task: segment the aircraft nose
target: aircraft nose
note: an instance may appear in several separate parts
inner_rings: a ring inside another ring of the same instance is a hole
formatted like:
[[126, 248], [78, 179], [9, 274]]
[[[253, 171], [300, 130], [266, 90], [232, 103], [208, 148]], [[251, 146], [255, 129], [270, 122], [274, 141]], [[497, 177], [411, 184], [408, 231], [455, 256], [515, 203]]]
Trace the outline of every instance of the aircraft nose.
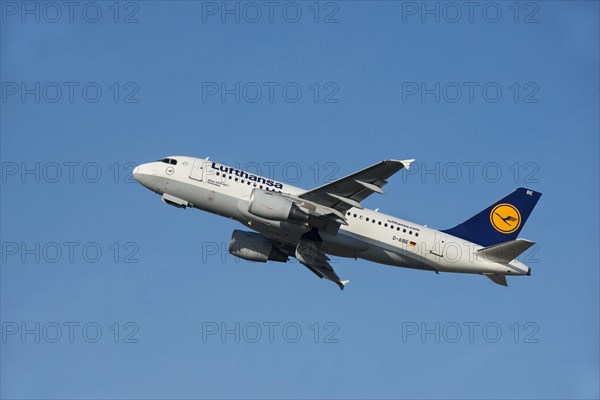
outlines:
[[142, 164], [135, 167], [132, 171], [132, 175], [136, 180], [140, 184], [148, 188], [152, 188], [156, 182], [155, 181], [155, 177], [157, 174], [157, 169], [155, 163], [145, 163], [147, 164]]
[[152, 167], [152, 165], [148, 164], [142, 164], [135, 167], [132, 172], [133, 177], [135, 178], [137, 182], [143, 185], [147, 182], [150, 176], [151, 175], [155, 175], [156, 171]]
[[143, 165], [138, 165], [133, 169], [132, 174], [138, 183], [143, 184], [142, 179], [143, 181], [143, 172], [142, 174], [143, 169]]

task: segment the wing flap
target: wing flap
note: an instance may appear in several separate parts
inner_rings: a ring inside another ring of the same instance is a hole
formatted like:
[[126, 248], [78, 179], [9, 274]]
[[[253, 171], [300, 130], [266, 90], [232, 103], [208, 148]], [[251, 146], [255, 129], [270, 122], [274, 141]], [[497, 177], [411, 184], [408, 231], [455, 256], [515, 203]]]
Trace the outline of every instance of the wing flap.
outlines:
[[[372, 191], [373, 192], [384, 195], [384, 191], [378, 186], [374, 184], [355, 179], [355, 181], [359, 184]], [[383, 183], [382, 186], [384, 185]]]
[[388, 182], [385, 180], [403, 168], [409, 168], [411, 163], [415, 160], [410, 160], [385, 160], [345, 177], [308, 191], [297, 197], [331, 208], [336, 209], [344, 213], [352, 207], [361, 208], [360, 202], [374, 193], [384, 194], [382, 188]]
[[350, 198], [345, 197], [332, 193], [327, 193], [327, 195], [336, 199], [352, 207], [358, 208], [359, 209], [363, 209], [363, 208], [360, 204], [360, 203]]

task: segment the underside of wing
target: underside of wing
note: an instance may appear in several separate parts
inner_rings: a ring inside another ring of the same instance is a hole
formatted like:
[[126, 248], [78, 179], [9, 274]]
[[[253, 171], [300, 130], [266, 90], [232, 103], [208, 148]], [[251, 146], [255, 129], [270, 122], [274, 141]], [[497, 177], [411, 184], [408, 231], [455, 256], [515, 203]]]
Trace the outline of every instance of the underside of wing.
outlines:
[[320, 252], [320, 244], [319, 242], [307, 239], [302, 239], [298, 244], [295, 251], [295, 256], [298, 260], [301, 263], [319, 277], [327, 279], [337, 284], [342, 291], [349, 281], [340, 279], [329, 262], [329, 258], [324, 253]]

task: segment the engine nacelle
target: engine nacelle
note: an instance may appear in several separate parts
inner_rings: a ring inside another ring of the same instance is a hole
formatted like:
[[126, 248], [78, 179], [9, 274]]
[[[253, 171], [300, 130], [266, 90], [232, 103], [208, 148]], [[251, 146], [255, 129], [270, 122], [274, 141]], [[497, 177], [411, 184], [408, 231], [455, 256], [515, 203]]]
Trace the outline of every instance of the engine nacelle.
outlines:
[[234, 230], [231, 239], [229, 248], [229, 252], [233, 255], [246, 260], [258, 262], [274, 261], [279, 262], [288, 262], [288, 256], [275, 246], [275, 243], [271, 240], [257, 233], [237, 230]]
[[293, 201], [276, 193], [259, 189], [253, 189], [250, 197], [248, 211], [252, 214], [266, 219], [278, 221], [292, 220], [299, 221], [307, 221], [309, 216], [306, 212], [302, 211]]

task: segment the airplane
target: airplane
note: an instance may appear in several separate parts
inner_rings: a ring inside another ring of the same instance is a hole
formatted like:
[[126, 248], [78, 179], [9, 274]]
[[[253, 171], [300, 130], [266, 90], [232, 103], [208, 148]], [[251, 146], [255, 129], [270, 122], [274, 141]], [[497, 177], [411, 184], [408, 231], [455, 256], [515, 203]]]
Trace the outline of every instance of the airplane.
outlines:
[[228, 251], [236, 257], [255, 262], [287, 262], [292, 256], [317, 276], [335, 282], [342, 291], [349, 281], [340, 279], [332, 267], [328, 256], [361, 259], [387, 265], [428, 271], [479, 274], [502, 286], [507, 286], [507, 276], [531, 276], [531, 269], [516, 258], [536, 243], [517, 237], [542, 194], [531, 189], [519, 188], [464, 222], [450, 229], [438, 230], [363, 207], [360, 203], [373, 193], [381, 194], [390, 177], [404, 168], [409, 169], [414, 160], [385, 160], [342, 178], [310, 190], [306, 190], [210, 160], [185, 156], [170, 156], [157, 161], [138, 165], [131, 172], [140, 184], [161, 196], [162, 202], [181, 209], [194, 208], [236, 220], [253, 231], [233, 230]]

